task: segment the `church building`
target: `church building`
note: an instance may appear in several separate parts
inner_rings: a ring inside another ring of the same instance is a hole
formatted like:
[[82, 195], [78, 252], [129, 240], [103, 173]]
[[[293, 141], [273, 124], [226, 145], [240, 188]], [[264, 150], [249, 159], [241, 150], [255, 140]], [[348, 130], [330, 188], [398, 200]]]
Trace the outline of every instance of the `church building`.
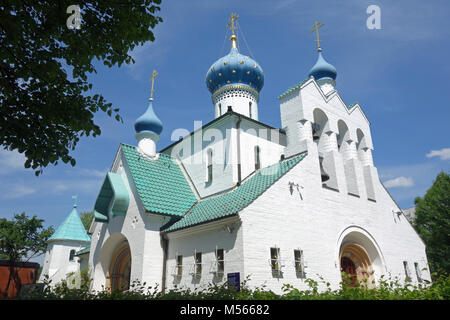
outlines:
[[[382, 277], [398, 277], [404, 282], [419, 283], [430, 279], [424, 244], [380, 180], [372, 158], [373, 147], [369, 120], [358, 103], [347, 105], [336, 90], [337, 69], [325, 60], [319, 40], [317, 61], [303, 79], [279, 96], [281, 128], [275, 128], [259, 121], [258, 103], [264, 83], [264, 70], [255, 60], [239, 52], [235, 32], [237, 15], [232, 15], [229, 25], [232, 33], [230, 52], [212, 64], [206, 73], [206, 85], [211, 94], [214, 119], [181, 139], [161, 149], [156, 146], [164, 125], [156, 115], [158, 107], [153, 97], [154, 71], [149, 106], [134, 124], [137, 145], [120, 144], [111, 168], [105, 177], [94, 206], [95, 217], [89, 231], [90, 239], [79, 239], [76, 255], [83, 256], [91, 277], [93, 291], [105, 288], [127, 290], [133, 280], [137, 280], [149, 286], [170, 289], [175, 287], [200, 288], [212, 283], [220, 284], [246, 280], [251, 288], [263, 286], [280, 294], [283, 284], [289, 284], [301, 290], [308, 288], [306, 278], [317, 280], [321, 277], [337, 289], [344, 270], [355, 281], [367, 280], [376, 285]], [[64, 254], [51, 259], [71, 260], [69, 247]], [[55, 264], [43, 270], [58, 272]], [[56, 238], [49, 241], [49, 248], [55, 242]]]

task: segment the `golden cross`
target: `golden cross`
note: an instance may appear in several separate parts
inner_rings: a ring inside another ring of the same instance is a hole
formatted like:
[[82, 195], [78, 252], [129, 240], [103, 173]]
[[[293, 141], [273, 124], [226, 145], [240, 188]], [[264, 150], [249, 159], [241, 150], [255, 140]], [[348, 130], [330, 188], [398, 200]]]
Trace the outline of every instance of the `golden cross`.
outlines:
[[318, 40], [314, 40], [317, 42], [318, 50], [321, 51], [320, 43], [321, 41], [319, 38], [319, 33], [318, 29], [322, 27], [323, 26], [325, 25], [319, 22], [317, 20], [313, 26], [314, 28], [309, 32], [313, 32], [316, 31], [317, 39]]
[[237, 14], [233, 13], [232, 12], [230, 19], [229, 18], [229, 23], [227, 24], [227, 28], [231, 28], [229, 29], [231, 30], [233, 35], [234, 35], [234, 31], [236, 28], [235, 23], [234, 25], [235, 21], [240, 17]]
[[152, 74], [152, 76], [149, 81], [153, 82], [152, 83], [151, 90], [151, 94], [150, 99], [153, 100], [154, 84], [154, 82], [155, 78], [158, 74], [156, 70], [154, 70]]

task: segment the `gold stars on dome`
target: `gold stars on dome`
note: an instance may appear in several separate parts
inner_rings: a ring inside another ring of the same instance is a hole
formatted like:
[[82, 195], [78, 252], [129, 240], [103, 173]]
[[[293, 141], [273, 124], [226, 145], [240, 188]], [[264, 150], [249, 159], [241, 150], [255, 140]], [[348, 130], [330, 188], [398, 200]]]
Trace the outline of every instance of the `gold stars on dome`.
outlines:
[[258, 76], [257, 79], [260, 80], [260, 76]]
[[235, 71], [233, 68], [232, 73], [236, 73], [236, 69]]
[[241, 59], [240, 64], [243, 64], [245, 62], [242, 60]]
[[254, 68], [257, 68], [257, 64], [255, 62]]
[[230, 82], [230, 80], [227, 80], [228, 85]]
[[220, 78], [222, 75], [222, 73], [219, 72], [218, 75]]
[[226, 61], [225, 60], [224, 65], [227, 65], [229, 63]]
[[248, 74], [250, 74], [250, 71], [245, 72]]
[[209, 79], [209, 82], [212, 83], [212, 81], [213, 80]]

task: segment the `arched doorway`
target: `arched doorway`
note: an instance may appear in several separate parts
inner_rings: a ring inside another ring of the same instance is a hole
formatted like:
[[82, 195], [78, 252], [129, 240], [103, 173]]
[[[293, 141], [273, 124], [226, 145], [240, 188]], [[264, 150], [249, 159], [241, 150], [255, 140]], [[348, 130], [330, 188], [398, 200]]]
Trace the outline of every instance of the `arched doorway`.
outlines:
[[130, 286], [131, 264], [131, 254], [129, 245], [127, 241], [119, 246], [114, 253], [111, 262], [109, 270], [109, 287], [111, 291], [119, 290], [121, 291], [128, 290]]
[[[340, 262], [341, 272], [346, 274], [347, 278], [346, 283], [350, 286], [354, 286], [358, 283], [364, 285], [366, 284], [368, 287], [372, 287], [375, 281], [374, 275], [374, 271], [370, 257], [365, 248], [357, 243], [353, 242], [346, 242], [341, 247], [340, 258]], [[343, 279], [344, 281], [344, 274]]]

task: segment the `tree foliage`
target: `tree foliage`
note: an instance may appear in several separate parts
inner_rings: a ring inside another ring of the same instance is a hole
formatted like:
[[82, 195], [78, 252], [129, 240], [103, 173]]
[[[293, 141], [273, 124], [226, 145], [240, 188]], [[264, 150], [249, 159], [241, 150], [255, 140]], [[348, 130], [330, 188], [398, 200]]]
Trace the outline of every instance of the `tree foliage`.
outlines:
[[414, 226], [417, 231], [425, 243], [428, 258], [431, 270], [437, 274], [446, 273], [450, 273], [450, 175], [441, 171], [436, 178], [431, 188], [428, 190], [423, 198], [418, 197], [415, 199], [416, 207], [416, 216], [414, 222]]
[[160, 9], [161, 0], [98, 1], [90, 0], [80, 2], [81, 16], [81, 24], [79, 29], [69, 29], [65, 23], [70, 16], [65, 10], [74, 2], [70, 0], [53, 1], [37, 0], [3, 0], [0, 6], [0, 145], [10, 150], [17, 150], [26, 156], [25, 168], [33, 168], [38, 176], [49, 163], [56, 165], [61, 160], [74, 166], [77, 161], [68, 153], [74, 149], [81, 136], [96, 136], [101, 134], [100, 127], [94, 123], [94, 113], [103, 112], [119, 121], [123, 121], [118, 113], [119, 109], [106, 101], [102, 94], [92, 94], [92, 85], [88, 80], [88, 74], [96, 72], [93, 62], [94, 58], [109, 67], [135, 63], [129, 53], [135, 46], [143, 44], [147, 41], [155, 41], [151, 29], [163, 19], [154, 14]]
[[9, 261], [10, 269], [10, 273], [5, 292], [6, 297], [11, 280], [17, 281], [18, 271], [14, 266], [16, 262], [24, 261], [26, 262], [33, 258], [45, 253], [47, 246], [47, 241], [54, 232], [53, 227], [43, 228], [42, 222], [45, 221], [34, 216], [30, 218], [23, 213], [21, 214], [15, 214], [13, 220], [8, 220], [5, 218], [0, 219], [0, 257]]
[[86, 231], [88, 231], [94, 217], [94, 212], [92, 211], [87, 211], [89, 212], [85, 212], [81, 213], [81, 214], [80, 218]]

